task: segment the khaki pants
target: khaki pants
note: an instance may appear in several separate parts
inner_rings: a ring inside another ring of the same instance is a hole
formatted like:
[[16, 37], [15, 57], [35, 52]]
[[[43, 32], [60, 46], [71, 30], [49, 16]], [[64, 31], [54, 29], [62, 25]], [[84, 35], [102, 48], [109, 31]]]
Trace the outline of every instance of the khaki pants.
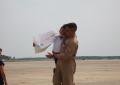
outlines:
[[[70, 62], [64, 63], [60, 61], [59, 60], [56, 66], [56, 70], [54, 75], [53, 76], [53, 85], [75, 85], [74, 84], [73, 78], [76, 66], [74, 62]], [[61, 84], [61, 83], [62, 83], [63, 84]]]

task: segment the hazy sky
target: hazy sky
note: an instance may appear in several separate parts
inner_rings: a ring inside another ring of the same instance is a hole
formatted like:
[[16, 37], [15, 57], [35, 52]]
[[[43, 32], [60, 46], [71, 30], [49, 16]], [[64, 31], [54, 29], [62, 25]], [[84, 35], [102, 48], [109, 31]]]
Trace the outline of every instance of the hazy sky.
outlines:
[[[73, 22], [77, 22], [78, 28], [77, 34], [79, 42], [79, 48], [78, 55], [85, 56], [89, 56], [93, 55], [104, 56], [108, 55], [112, 56], [113, 55], [117, 56], [118, 54], [120, 57], [120, 0], [0, 0], [0, 47], [3, 48], [4, 54], [12, 56], [23, 57], [29, 57], [36, 56], [33, 49], [32, 45], [33, 37], [40, 33], [43, 33], [52, 30], [58, 31], [61, 26], [65, 23]], [[45, 53], [39, 54], [37, 56], [43, 56], [47, 52], [43, 52]], [[51, 48], [47, 49], [51, 51]]]

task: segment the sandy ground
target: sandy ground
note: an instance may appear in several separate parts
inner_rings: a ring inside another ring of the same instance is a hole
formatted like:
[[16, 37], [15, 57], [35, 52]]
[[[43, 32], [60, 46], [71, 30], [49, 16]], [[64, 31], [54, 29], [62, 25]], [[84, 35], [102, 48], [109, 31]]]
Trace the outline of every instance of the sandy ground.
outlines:
[[[53, 76], [52, 70], [54, 66], [54, 62], [52, 61], [31, 61], [29, 62], [6, 62], [5, 69], [5, 70], [7, 77], [9, 85], [52, 85], [52, 74]], [[97, 60], [84, 60], [86, 61], [77, 60], [77, 70], [75, 76], [75, 81], [76, 85], [120, 85], [120, 61], [118, 60], [111, 61], [105, 60], [95, 61]]]

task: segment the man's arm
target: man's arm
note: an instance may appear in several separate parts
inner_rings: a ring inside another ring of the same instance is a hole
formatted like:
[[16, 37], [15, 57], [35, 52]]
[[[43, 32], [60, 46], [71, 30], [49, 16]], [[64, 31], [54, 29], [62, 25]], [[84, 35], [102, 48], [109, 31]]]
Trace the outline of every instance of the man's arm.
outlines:
[[3, 65], [0, 65], [0, 72], [5, 84], [5, 85], [9, 85], [7, 83], [6, 75], [5, 74]]

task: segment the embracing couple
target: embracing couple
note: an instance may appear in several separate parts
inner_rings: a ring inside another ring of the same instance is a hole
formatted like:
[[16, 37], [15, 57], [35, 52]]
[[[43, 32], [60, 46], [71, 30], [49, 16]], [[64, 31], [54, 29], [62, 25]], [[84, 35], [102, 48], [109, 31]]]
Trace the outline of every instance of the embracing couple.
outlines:
[[61, 27], [59, 33], [60, 31], [60, 35], [55, 38], [53, 46], [53, 50], [52, 52], [48, 52], [48, 55], [45, 55], [49, 58], [54, 58], [55, 60], [56, 67], [54, 68], [53, 81], [53, 85], [75, 85], [74, 80], [74, 74], [76, 70], [76, 65], [75, 58], [78, 47], [78, 43], [76, 33], [77, 29], [77, 25], [74, 23], [67, 23], [69, 24], [65, 24]]

